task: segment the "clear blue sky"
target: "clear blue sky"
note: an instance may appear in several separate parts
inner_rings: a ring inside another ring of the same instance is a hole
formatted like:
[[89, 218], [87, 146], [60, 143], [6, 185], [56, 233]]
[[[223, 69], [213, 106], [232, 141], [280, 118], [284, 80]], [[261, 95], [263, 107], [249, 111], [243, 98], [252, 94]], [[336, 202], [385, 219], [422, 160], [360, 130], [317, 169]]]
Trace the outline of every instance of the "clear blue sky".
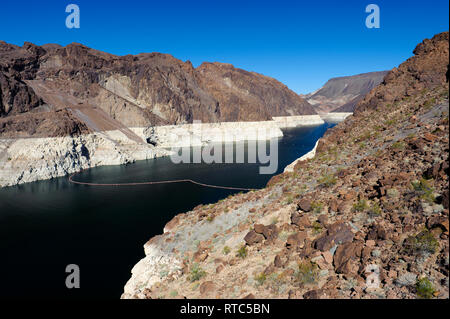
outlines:
[[[417, 43], [449, 28], [449, 0], [417, 1], [413, 0], [321, 1], [260, 1], [210, 0], [205, 1], [135, 0], [118, 1], [88, 0], [22, 1], [0, 0], [0, 40], [20, 45], [27, 41], [37, 44], [54, 43], [66, 45], [72, 42], [79, 42], [96, 49], [119, 55], [153, 52], [168, 53], [184, 61], [189, 60], [196, 66], [205, 61], [216, 61], [229, 63], [244, 69], [261, 73], [276, 78], [298, 93], [309, 93], [321, 86], [331, 77], [349, 75], [365, 72], [390, 69], [410, 57]], [[65, 6], [71, 3], [79, 4], [81, 12], [81, 29], [67, 29], [65, 25]], [[367, 29], [365, 25], [365, 7], [371, 3], [377, 4], [381, 11], [381, 29]]]

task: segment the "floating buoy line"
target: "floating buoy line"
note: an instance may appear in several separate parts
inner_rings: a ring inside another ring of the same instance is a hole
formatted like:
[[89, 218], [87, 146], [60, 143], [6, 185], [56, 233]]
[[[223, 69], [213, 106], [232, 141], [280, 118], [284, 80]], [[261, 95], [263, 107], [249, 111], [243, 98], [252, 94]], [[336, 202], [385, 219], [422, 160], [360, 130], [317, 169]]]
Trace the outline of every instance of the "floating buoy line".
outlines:
[[80, 171], [70, 175], [68, 179], [70, 183], [79, 185], [83, 185], [99, 187], [109, 187], [132, 186], [155, 185], [161, 184], [184, 183], [190, 183], [201, 186], [211, 188], [230, 190], [241, 191], [252, 191], [257, 189], [235, 187], [215, 185], [207, 184], [198, 182], [191, 179], [168, 180], [160, 181], [137, 182], [131, 183], [101, 183], [81, 182], [72, 179], [76, 176], [84, 171]]

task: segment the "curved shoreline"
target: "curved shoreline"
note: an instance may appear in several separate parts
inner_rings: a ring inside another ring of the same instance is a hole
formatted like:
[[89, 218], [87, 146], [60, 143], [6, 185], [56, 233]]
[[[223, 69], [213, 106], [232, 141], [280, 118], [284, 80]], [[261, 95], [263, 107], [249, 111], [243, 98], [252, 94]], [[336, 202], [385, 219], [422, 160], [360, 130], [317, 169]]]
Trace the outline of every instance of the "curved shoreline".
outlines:
[[307, 160], [315, 157], [316, 150], [319, 142], [320, 141], [320, 137], [316, 142], [314, 148], [310, 151], [293, 162], [291, 164], [287, 165], [285, 169], [284, 168], [284, 173], [289, 172], [293, 172], [295, 165], [299, 162], [305, 161]]
[[[131, 131], [141, 138], [142, 142], [131, 139], [120, 130], [97, 132], [73, 137], [69, 136], [64, 137], [0, 139], [0, 188], [60, 177], [89, 168], [112, 165], [120, 165], [170, 155], [166, 148], [177, 147], [203, 146], [211, 142], [233, 142], [245, 140], [266, 140], [284, 136], [280, 128], [302, 126], [319, 125], [325, 123], [320, 115], [304, 115], [298, 116], [274, 117], [271, 121], [249, 122], [231, 122], [183, 124], [174, 126], [138, 127], [129, 127]], [[151, 142], [156, 142], [156, 148]]]

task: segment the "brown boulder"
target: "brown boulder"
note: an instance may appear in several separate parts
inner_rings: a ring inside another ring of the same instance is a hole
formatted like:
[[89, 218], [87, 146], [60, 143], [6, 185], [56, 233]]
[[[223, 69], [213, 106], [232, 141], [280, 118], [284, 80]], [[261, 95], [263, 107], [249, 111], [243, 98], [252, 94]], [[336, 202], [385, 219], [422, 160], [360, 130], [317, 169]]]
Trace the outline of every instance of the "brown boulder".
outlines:
[[278, 229], [276, 225], [267, 225], [269, 226], [265, 226], [263, 230], [263, 235], [268, 241], [273, 240], [277, 238], [278, 236]]
[[303, 294], [303, 298], [306, 299], [319, 299], [326, 298], [326, 295], [322, 289], [314, 289], [316, 290], [311, 290]]
[[263, 233], [265, 226], [261, 224], [255, 224], [254, 227], [254, 231], [259, 234], [263, 234]]
[[338, 245], [344, 243], [350, 242], [353, 240], [354, 236], [352, 229], [346, 222], [338, 221], [328, 227], [326, 234], [322, 236], [314, 241], [314, 247], [319, 250], [324, 251], [331, 249], [334, 245]]
[[306, 215], [300, 215], [299, 213], [295, 212], [291, 215], [291, 223], [298, 226], [301, 229], [303, 229], [311, 227], [311, 223], [309, 219]]
[[361, 242], [349, 242], [343, 244], [338, 247], [335, 253], [333, 260], [334, 265], [336, 273], [351, 274], [356, 274], [359, 268], [359, 261], [361, 256], [363, 245]]
[[307, 236], [306, 232], [299, 232], [291, 235], [287, 238], [286, 247], [289, 248], [303, 247], [305, 240], [307, 237]]
[[303, 198], [299, 201], [298, 206], [298, 208], [305, 212], [307, 212], [311, 211], [311, 199], [307, 198]]
[[256, 233], [254, 230], [252, 230], [244, 237], [244, 241], [245, 241], [247, 245], [254, 245], [254, 244], [262, 242], [264, 240], [264, 236], [261, 234]]
[[383, 226], [379, 224], [374, 224], [376, 225], [372, 225], [367, 235], [367, 239], [370, 240], [376, 240], [380, 239], [383, 240], [387, 240], [389, 237], [387, 232]]
[[328, 222], [328, 216], [324, 214], [323, 214], [319, 216], [317, 220], [318, 220], [318, 221], [321, 225], [326, 226]]
[[274, 259], [274, 266], [278, 268], [284, 267], [287, 263], [289, 261], [288, 258], [285, 254], [281, 253], [279, 254], [277, 254]]

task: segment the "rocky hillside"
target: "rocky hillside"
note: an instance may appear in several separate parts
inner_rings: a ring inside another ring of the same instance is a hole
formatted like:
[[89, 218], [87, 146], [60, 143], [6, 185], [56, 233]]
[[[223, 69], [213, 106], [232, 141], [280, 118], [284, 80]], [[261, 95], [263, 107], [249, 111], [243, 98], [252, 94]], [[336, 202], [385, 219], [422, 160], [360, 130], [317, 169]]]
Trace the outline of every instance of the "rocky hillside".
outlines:
[[329, 131], [319, 142], [314, 158], [297, 163], [292, 171], [274, 177], [264, 189], [232, 196], [215, 204], [196, 207], [193, 211], [178, 215], [165, 226], [164, 233], [151, 239], [145, 246], [146, 257], [133, 268], [132, 277], [125, 287], [123, 298], [400, 298], [449, 298], [449, 87], [445, 78], [449, 56], [448, 31], [416, 46], [415, 56], [389, 73], [385, 81], [358, 104], [357, 112]]
[[189, 123], [196, 119], [204, 122], [269, 120], [274, 116], [316, 114], [310, 105], [280, 82], [256, 73], [244, 71], [227, 64], [206, 63], [195, 69], [189, 61], [183, 62], [167, 54], [147, 53], [137, 55], [117, 56], [98, 51], [76, 43], [64, 47], [54, 44], [39, 46], [26, 42], [22, 48], [0, 41], [0, 136], [62, 136], [89, 132], [155, 125]]
[[315, 92], [305, 96], [310, 104], [314, 105], [314, 108], [319, 112], [353, 112], [357, 104], [366, 94], [383, 81], [384, 76], [389, 72], [387, 71], [382, 71], [380, 72], [373, 72], [349, 76], [333, 78], [328, 81], [324, 86]]
[[449, 53], [449, 34], [447, 32], [436, 35], [431, 39], [426, 39], [413, 50], [414, 56], [409, 59], [398, 67], [390, 71], [379, 86], [364, 97], [364, 99], [357, 105], [356, 112], [361, 113], [365, 111], [393, 105], [405, 98], [409, 98], [418, 92], [429, 90], [439, 86], [448, 81], [449, 71], [449, 61], [448, 57]]
[[292, 91], [286, 86], [274, 79], [254, 72], [249, 72], [234, 68], [231, 64], [213, 63], [204, 63], [196, 69], [200, 86], [218, 101], [221, 101], [220, 113], [221, 117], [230, 121], [269, 120], [274, 116], [307, 115], [316, 113], [311, 105]]

